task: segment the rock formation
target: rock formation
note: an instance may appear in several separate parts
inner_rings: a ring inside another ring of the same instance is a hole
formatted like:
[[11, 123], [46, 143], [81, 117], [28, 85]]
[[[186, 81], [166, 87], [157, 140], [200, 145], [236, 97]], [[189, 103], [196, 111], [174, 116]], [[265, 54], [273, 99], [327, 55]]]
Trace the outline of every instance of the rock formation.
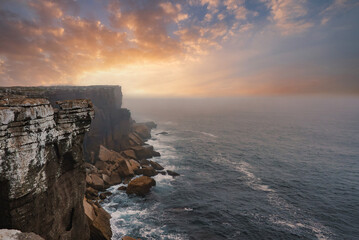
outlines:
[[132, 121], [129, 109], [122, 108], [122, 94], [120, 86], [107, 86], [62, 86], [40, 87], [18, 87], [0, 88], [0, 95], [22, 95], [34, 98], [44, 98], [48, 99], [52, 105], [55, 105], [56, 101], [74, 99], [91, 99], [96, 116], [91, 125], [90, 133], [86, 134], [84, 141], [85, 155], [86, 161], [93, 163], [97, 162], [97, 158], [99, 151], [99, 146], [101, 145], [113, 150], [118, 150], [128, 148], [130, 143], [129, 137], [136, 138], [136, 136], [130, 136]]
[[[110, 186], [123, 183], [129, 187], [120, 186], [129, 193], [143, 196], [149, 192], [151, 187], [155, 185], [155, 179], [149, 178], [159, 173], [166, 174], [163, 167], [154, 161], [146, 160], [161, 155], [144, 142], [151, 137], [151, 129], [157, 126], [152, 122], [137, 124], [131, 118], [130, 111], [122, 108], [122, 95], [120, 86], [104, 86], [70, 87], [22, 87], [0, 88], [0, 228], [14, 228], [26, 232], [33, 232], [46, 239], [103, 239], [107, 240], [111, 239], [110, 215], [98, 204], [112, 193], [107, 192], [100, 193]], [[167, 171], [169, 175], [176, 176], [175, 172]], [[145, 175], [132, 180], [135, 175]], [[94, 111], [96, 116], [90, 127], [90, 123], [94, 116]], [[92, 99], [90, 100], [81, 100], [77, 98]]]
[[83, 166], [84, 161], [83, 154], [83, 143], [84, 135], [89, 129], [91, 120], [94, 116], [94, 109], [90, 100], [73, 100], [57, 102], [59, 108], [55, 110], [47, 99], [35, 99], [22, 96], [3, 96], [0, 102], [0, 228], [14, 228], [26, 232], [33, 232], [47, 239], [89, 239], [89, 228], [85, 216], [83, 206], [83, 198], [85, 190], [85, 172]]

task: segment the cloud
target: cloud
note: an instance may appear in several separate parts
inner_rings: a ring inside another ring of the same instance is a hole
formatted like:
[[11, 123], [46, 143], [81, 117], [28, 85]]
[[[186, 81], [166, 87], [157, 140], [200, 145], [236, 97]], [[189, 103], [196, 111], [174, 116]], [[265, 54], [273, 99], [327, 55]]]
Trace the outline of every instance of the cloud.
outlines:
[[[315, 57], [315, 52], [305, 49], [306, 45], [302, 40], [309, 41], [308, 37], [312, 35], [321, 40], [320, 45], [333, 40], [323, 52], [329, 49], [337, 49], [338, 53], [356, 39], [355, 30], [345, 38], [350, 42], [335, 42], [343, 35], [326, 38], [328, 31], [323, 34], [322, 29], [333, 31], [323, 26], [344, 10], [359, 5], [354, 0], [335, 0], [328, 3], [320, 3], [303, 0], [259, 0], [254, 4], [244, 0], [180, 0], [176, 1], [162, 0], [151, 1], [147, 0], [136, 1], [130, 0], [90, 0], [86, 1], [66, 0], [61, 1], [49, 0], [2, 0], [0, 6], [0, 85], [31, 85], [109, 83], [129, 86], [132, 92], [149, 92], [154, 95], [162, 85], [166, 89], [160, 93], [175, 95], [180, 88], [182, 93], [203, 95], [248, 94], [262, 94], [266, 92], [295, 92], [296, 86], [299, 92], [309, 92], [311, 88], [318, 92], [321, 84], [326, 84], [323, 89], [328, 92], [338, 89], [345, 93], [345, 84], [356, 90], [355, 78], [351, 66], [357, 64], [353, 59], [348, 66], [340, 65], [346, 59], [342, 56], [339, 63], [317, 74], [316, 68], [323, 69], [328, 65], [312, 61], [313, 69], [310, 76], [302, 75], [296, 70], [298, 56], [304, 52], [310, 56], [305, 62]], [[280, 61], [279, 53], [296, 51], [292, 58]], [[345, 69], [347, 73], [334, 76], [331, 69]], [[283, 69], [276, 66], [288, 62], [293, 64]], [[339, 54], [329, 54], [326, 59], [336, 59]], [[343, 54], [354, 54], [356, 50], [346, 49]], [[247, 51], [254, 51], [258, 55], [247, 55]], [[286, 74], [290, 72], [296, 73], [296, 77]], [[217, 55], [218, 51], [227, 53], [222, 55]], [[212, 63], [206, 61], [211, 55]], [[237, 55], [244, 59], [238, 62]], [[272, 42], [261, 41], [271, 39]], [[347, 79], [340, 82], [340, 78]]]
[[285, 35], [296, 33], [300, 33], [304, 31], [313, 26], [313, 24], [306, 18], [308, 11], [306, 7], [307, 0], [263, 0], [267, 5], [270, 10], [271, 15], [270, 16], [270, 20], [275, 23], [281, 32]]
[[323, 17], [322, 16], [321, 24], [324, 25], [328, 23], [332, 17], [336, 15], [344, 10], [346, 10], [350, 8], [355, 8], [353, 7], [359, 6], [359, 2], [355, 0], [333, 0], [331, 4], [330, 4], [320, 13]]

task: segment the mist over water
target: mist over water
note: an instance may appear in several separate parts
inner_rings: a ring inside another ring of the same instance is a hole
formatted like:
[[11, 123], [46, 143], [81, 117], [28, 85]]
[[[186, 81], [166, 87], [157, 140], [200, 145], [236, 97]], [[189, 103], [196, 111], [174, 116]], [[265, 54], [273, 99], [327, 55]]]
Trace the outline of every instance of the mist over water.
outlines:
[[[228, 99], [124, 99], [124, 106], [130, 109], [134, 118], [139, 122], [153, 120], [158, 124], [158, 128], [154, 130], [149, 144], [153, 145], [163, 155], [155, 160], [167, 168], [180, 173], [180, 177], [175, 178], [159, 175], [155, 177], [157, 184], [146, 198], [130, 197], [112, 187], [115, 194], [105, 201], [104, 207], [112, 213], [111, 221], [114, 232], [114, 239], [119, 239], [124, 235], [146, 239], [359, 239], [359, 121], [359, 98], [310, 98], [250, 98]], [[165, 130], [169, 135], [156, 135]]]

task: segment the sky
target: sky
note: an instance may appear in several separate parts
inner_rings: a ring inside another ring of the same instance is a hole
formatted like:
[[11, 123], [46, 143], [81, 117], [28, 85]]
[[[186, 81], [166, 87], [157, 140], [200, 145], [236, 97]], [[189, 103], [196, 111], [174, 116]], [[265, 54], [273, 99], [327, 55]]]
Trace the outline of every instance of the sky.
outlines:
[[0, 86], [75, 85], [121, 85], [125, 95], [136, 97], [219, 97], [289, 95], [350, 95], [359, 96], [359, 0], [155, 0], [0, 0]]

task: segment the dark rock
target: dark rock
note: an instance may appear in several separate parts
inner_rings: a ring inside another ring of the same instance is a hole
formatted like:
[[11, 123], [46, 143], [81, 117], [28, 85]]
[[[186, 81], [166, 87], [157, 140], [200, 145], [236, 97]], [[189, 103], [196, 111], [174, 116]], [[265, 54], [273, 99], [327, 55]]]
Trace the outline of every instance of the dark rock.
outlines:
[[168, 135], [169, 133], [164, 131], [162, 132], [155, 134], [157, 135]]
[[150, 161], [151, 166], [156, 170], [163, 170], [164, 169], [159, 163], [152, 161]]
[[129, 183], [126, 192], [128, 194], [135, 194], [139, 196], [144, 196], [148, 193], [149, 193], [151, 187], [156, 185], [156, 184], [155, 180], [149, 177], [145, 176], [141, 176], [141, 177], [134, 179]]
[[108, 192], [101, 193], [99, 196], [100, 200], [101, 198], [102, 200], [107, 198], [107, 197], [112, 195], [112, 193], [107, 191]]
[[140, 164], [143, 168], [143, 166], [147, 166], [152, 165], [149, 163], [151, 162], [146, 159], [142, 159], [140, 162]]
[[158, 157], [162, 155], [160, 153], [156, 151], [152, 151], [152, 156], [154, 157]]
[[91, 187], [87, 187], [86, 190], [85, 195], [87, 199], [96, 200], [98, 197], [98, 191], [94, 189]]
[[127, 187], [125, 186], [121, 186], [117, 189], [119, 190], [124, 191], [126, 191]]
[[174, 177], [176, 176], [180, 176], [181, 175], [173, 171], [169, 170], [167, 170], [167, 174]]
[[157, 171], [158, 174], [165, 175], [167, 174], [166, 171]]
[[148, 166], [141, 169], [142, 170], [142, 174], [145, 176], [150, 177], [157, 175], [157, 174], [156, 170], [152, 167], [150, 166]]

